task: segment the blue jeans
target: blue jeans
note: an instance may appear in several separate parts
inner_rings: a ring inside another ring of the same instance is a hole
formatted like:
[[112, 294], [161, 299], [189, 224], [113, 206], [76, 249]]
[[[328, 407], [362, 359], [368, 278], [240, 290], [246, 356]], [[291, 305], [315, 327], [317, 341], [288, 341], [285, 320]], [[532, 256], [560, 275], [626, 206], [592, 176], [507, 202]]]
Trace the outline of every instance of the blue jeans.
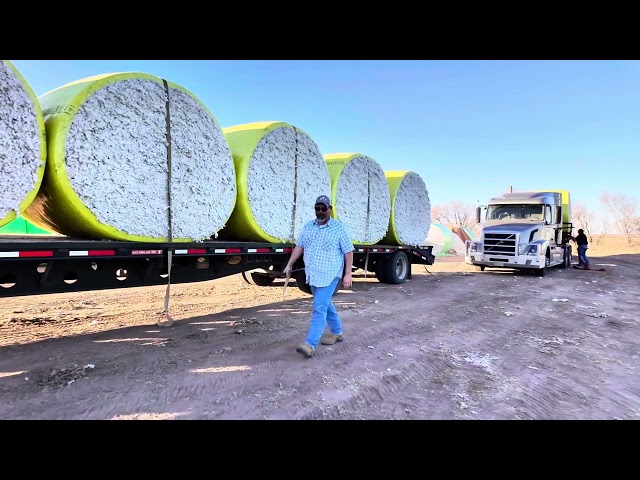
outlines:
[[579, 245], [578, 248], [579, 264], [585, 268], [589, 268], [589, 261], [586, 256], [586, 252], [589, 246], [585, 245]]
[[313, 311], [310, 322], [310, 327], [305, 342], [315, 349], [320, 341], [322, 335], [326, 326], [328, 325], [331, 333], [338, 335], [342, 335], [342, 324], [338, 314], [332, 302], [332, 296], [340, 279], [336, 277], [331, 284], [325, 287], [320, 287], [310, 286], [314, 297], [313, 304]]

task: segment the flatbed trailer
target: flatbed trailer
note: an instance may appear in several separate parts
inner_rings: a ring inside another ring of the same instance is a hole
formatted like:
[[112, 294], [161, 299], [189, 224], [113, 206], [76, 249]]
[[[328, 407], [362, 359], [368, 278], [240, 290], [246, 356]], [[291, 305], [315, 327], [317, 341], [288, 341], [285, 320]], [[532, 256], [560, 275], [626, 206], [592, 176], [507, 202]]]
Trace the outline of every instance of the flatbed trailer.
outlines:
[[[62, 236], [36, 235], [20, 236], [0, 234], [0, 297], [7, 297], [159, 285], [178, 284], [212, 280], [241, 273], [247, 282], [266, 287], [280, 277], [295, 245], [254, 242], [240, 242], [213, 240], [189, 243], [183, 242], [148, 243], [102, 240], [82, 240]], [[431, 246], [355, 245], [353, 270], [361, 269], [373, 273], [381, 283], [400, 284], [411, 278], [411, 264], [433, 265], [435, 259]], [[305, 279], [304, 263], [301, 257], [293, 267], [291, 277], [301, 291], [311, 294], [311, 290]]]

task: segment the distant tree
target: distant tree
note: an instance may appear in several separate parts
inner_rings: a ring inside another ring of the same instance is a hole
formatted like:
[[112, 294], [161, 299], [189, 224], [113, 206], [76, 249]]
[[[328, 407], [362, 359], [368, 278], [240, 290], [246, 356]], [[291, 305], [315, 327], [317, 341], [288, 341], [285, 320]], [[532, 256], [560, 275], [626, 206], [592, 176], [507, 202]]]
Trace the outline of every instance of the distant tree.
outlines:
[[[594, 245], [600, 245], [608, 233], [610, 229], [611, 224], [610, 224], [605, 217], [604, 219], [600, 219], [600, 228], [593, 228], [594, 236]], [[590, 244], [592, 239], [589, 239]]]
[[594, 214], [589, 210], [585, 204], [581, 203], [576, 203], [573, 208], [572, 214], [573, 218], [573, 223], [577, 225], [575, 227], [583, 229], [588, 238], [589, 243], [593, 243], [592, 227], [594, 223]]
[[433, 205], [431, 211], [431, 219], [435, 223], [475, 228], [475, 206], [472, 204], [466, 204], [460, 201], [455, 201], [449, 204]]
[[634, 234], [638, 232], [638, 224], [639, 220], [637, 212], [638, 204], [638, 200], [629, 197], [623, 194], [611, 194], [606, 192], [601, 196], [601, 200], [612, 217], [620, 232], [625, 235], [629, 245], [632, 244]]

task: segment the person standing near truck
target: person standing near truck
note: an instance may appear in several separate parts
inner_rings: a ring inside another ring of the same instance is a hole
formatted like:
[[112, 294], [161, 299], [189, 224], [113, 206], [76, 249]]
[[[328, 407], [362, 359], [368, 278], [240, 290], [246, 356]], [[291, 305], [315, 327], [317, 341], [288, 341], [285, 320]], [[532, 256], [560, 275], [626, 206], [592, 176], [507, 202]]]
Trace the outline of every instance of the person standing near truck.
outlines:
[[574, 239], [577, 246], [578, 255], [579, 259], [579, 266], [584, 269], [590, 269], [590, 264], [586, 254], [588, 247], [588, 239], [583, 230], [584, 229], [579, 229], [578, 234]]
[[[322, 195], [315, 200], [315, 219], [306, 223], [296, 243], [295, 247], [283, 273], [288, 275], [297, 259], [303, 254], [307, 282], [311, 288], [313, 296], [313, 310], [310, 321], [310, 326], [304, 343], [297, 347], [296, 351], [307, 358], [312, 357], [318, 344], [331, 345], [342, 340], [342, 322], [331, 298], [344, 272], [343, 284], [345, 288], [350, 288], [352, 284], [353, 246], [346, 228], [340, 220], [331, 217], [332, 207], [328, 196]], [[329, 333], [322, 335], [328, 324]]]

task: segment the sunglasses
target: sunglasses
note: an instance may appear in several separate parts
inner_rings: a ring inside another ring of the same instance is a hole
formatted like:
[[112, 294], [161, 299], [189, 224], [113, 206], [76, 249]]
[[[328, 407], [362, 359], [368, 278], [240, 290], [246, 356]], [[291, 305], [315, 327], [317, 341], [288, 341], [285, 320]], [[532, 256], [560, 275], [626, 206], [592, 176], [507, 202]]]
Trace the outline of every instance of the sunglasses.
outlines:
[[324, 206], [316, 206], [314, 207], [316, 212], [319, 211], [326, 212], [328, 209], [328, 207]]

